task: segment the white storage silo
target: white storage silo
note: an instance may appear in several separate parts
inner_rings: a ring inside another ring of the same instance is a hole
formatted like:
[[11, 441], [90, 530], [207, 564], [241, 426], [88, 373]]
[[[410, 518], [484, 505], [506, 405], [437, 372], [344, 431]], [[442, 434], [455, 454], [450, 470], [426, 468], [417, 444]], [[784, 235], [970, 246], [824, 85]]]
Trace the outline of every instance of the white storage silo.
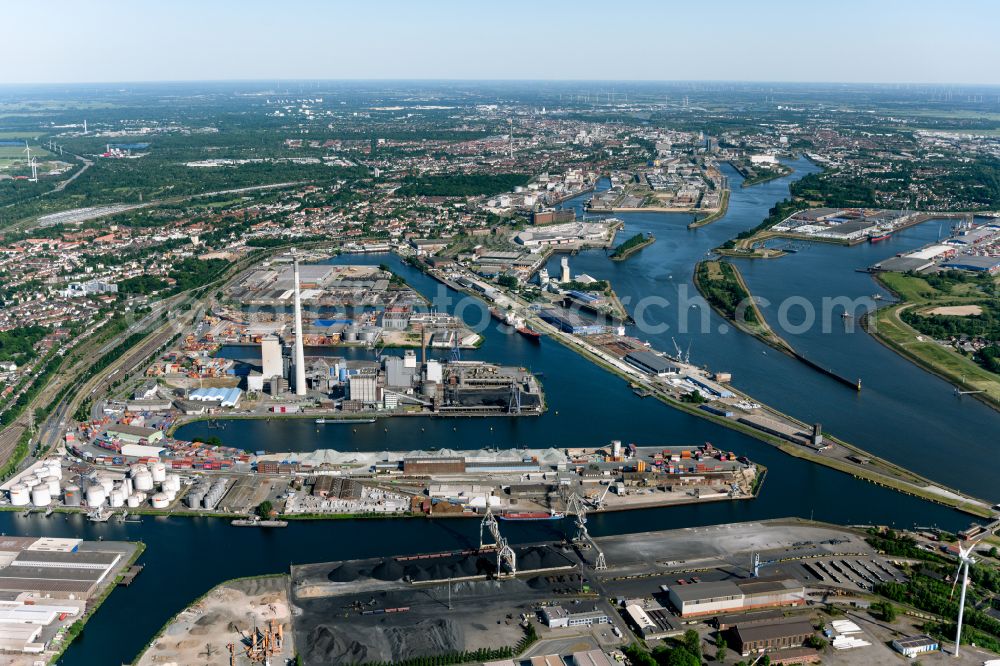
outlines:
[[35, 474], [29, 474], [22, 477], [20, 482], [30, 489], [37, 485], [40, 481]]
[[54, 476], [59, 479], [62, 479], [63, 475], [63, 471], [60, 462], [57, 460], [49, 460], [46, 464], [46, 472], [47, 476]]
[[98, 478], [98, 482], [104, 490], [105, 496], [110, 494], [114, 487], [114, 480], [111, 476], [105, 475], [100, 475]]
[[151, 501], [153, 508], [160, 509], [164, 509], [169, 505], [170, 501], [166, 495], [162, 493], [157, 493], [152, 496]]
[[106, 498], [106, 494], [102, 486], [97, 484], [88, 486], [85, 493], [87, 505], [91, 507], [97, 507], [103, 505]]
[[121, 508], [125, 502], [126, 496], [123, 490], [117, 488], [112, 490], [109, 496], [109, 504], [111, 508]]
[[130, 508], [136, 508], [140, 506], [142, 500], [138, 494], [131, 494], [127, 499], [127, 506]]
[[150, 472], [147, 470], [138, 473], [134, 478], [133, 481], [134, 490], [144, 492], [153, 490], [153, 478]]
[[37, 507], [47, 506], [51, 503], [52, 497], [47, 486], [48, 485], [40, 484], [31, 489], [31, 500], [33, 505]]
[[29, 504], [31, 500], [29, 487], [22, 483], [14, 483], [10, 489], [10, 501], [13, 506], [25, 506]]
[[60, 479], [54, 476], [50, 476], [45, 479], [45, 484], [49, 491], [51, 497], [59, 497], [61, 489], [60, 484]]
[[166, 468], [163, 462], [154, 462], [149, 466], [152, 479], [154, 483], [162, 483], [166, 477]]

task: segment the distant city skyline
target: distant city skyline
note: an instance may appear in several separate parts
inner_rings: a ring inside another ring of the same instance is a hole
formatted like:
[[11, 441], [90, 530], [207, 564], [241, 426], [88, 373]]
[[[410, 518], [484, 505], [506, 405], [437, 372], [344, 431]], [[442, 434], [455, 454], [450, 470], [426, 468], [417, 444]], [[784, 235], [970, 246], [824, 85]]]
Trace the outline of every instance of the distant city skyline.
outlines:
[[725, 81], [1000, 84], [1000, 42], [993, 34], [1000, 23], [1000, 5], [984, 0], [942, 3], [925, 0], [848, 1], [818, 4], [776, 0], [755, 3], [720, 0], [710, 4], [640, 1], [620, 8], [609, 2], [539, 3], [513, 0], [493, 5], [462, 1], [343, 3], [295, 0], [278, 4], [266, 1], [137, 3], [114, 0], [85, 3], [55, 0], [43, 3], [14, 3], [5, 7], [5, 65], [0, 75], [3, 84], [151, 81], [374, 79]]

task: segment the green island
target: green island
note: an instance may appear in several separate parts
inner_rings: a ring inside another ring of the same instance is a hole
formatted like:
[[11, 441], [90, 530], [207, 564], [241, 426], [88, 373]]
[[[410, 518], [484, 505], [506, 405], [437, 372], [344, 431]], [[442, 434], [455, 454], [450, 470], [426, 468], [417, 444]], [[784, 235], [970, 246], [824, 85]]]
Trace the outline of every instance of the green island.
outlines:
[[655, 237], [652, 233], [648, 234], [644, 234], [640, 232], [636, 234], [616, 247], [609, 256], [612, 261], [622, 261], [628, 258], [640, 250], [650, 245], [656, 241]]
[[699, 291], [713, 309], [734, 326], [779, 350], [788, 353], [792, 352], [791, 346], [782, 338], [774, 332], [764, 318], [736, 266], [726, 261], [706, 260], [698, 263], [695, 270], [694, 281]]
[[955, 270], [932, 275], [918, 275], [889, 272], [877, 274], [877, 281], [898, 296], [901, 302], [882, 309], [865, 320], [867, 329], [881, 342], [926, 369], [948, 380], [960, 389], [1000, 409], [1000, 346], [996, 341], [1000, 336], [1000, 302], [997, 297], [1000, 277], [976, 276]]

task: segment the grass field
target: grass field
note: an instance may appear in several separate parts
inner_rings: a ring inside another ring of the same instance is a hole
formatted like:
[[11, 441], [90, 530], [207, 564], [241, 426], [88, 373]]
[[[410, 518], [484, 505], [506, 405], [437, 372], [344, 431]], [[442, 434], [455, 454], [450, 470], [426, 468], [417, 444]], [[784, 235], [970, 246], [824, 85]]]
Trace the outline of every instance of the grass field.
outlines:
[[977, 292], [973, 284], [956, 284], [946, 294], [932, 287], [922, 278], [896, 273], [883, 273], [878, 276], [879, 281], [892, 290], [904, 301], [899, 304], [881, 309], [875, 316], [875, 325], [868, 327], [870, 331], [885, 344], [925, 368], [946, 379], [962, 389], [983, 391], [990, 404], [1000, 405], [1000, 375], [989, 372], [971, 359], [949, 346], [942, 345], [908, 325], [899, 316], [903, 309], [921, 309], [981, 301], [987, 297], [981, 292]]

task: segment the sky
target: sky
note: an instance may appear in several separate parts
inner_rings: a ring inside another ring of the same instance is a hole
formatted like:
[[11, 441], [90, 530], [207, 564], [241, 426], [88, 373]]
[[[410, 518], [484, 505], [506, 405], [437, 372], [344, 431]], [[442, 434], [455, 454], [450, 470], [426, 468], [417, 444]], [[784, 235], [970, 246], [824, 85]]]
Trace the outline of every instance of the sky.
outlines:
[[0, 83], [68, 83], [91, 82], [300, 79], [423, 79], [682, 80], [1000, 84], [1000, 3], [995, 0], [755, 0], [594, 2], [590, 0], [352, 0], [15, 0], [3, 4]]

